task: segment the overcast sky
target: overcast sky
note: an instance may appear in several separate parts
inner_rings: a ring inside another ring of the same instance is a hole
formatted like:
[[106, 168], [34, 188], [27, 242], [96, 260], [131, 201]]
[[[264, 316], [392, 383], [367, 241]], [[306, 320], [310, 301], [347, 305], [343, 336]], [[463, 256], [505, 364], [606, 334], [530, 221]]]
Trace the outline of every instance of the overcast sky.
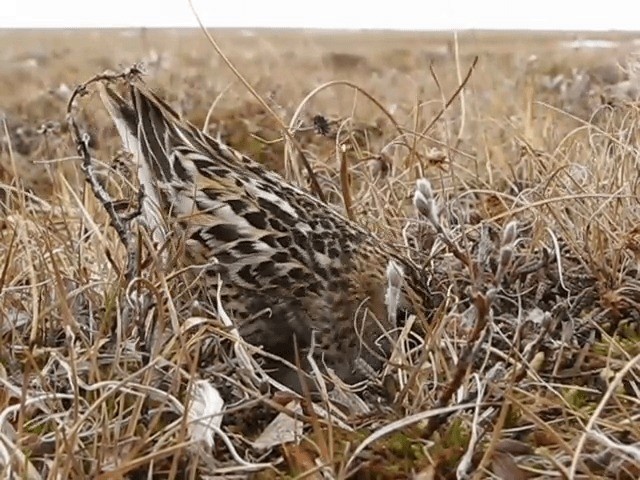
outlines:
[[[640, 30], [640, 2], [632, 0], [609, 0], [605, 2], [581, 0], [438, 0], [395, 0], [389, 1], [320, 0], [192, 0], [207, 27], [287, 27], [310, 28], [372, 28], [438, 30], [465, 29], [533, 29], [556, 30]], [[186, 0], [0, 0], [0, 28], [13, 27], [155, 27], [159, 26], [196, 27], [197, 23]]]

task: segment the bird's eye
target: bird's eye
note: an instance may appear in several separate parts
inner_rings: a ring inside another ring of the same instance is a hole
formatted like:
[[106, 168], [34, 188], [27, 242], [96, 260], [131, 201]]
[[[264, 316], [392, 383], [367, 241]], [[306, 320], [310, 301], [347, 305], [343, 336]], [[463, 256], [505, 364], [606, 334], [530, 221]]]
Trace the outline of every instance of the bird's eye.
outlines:
[[402, 307], [398, 307], [396, 311], [396, 321], [399, 327], [400, 326], [404, 326], [405, 323], [407, 319], [411, 314], [411, 312], [406, 308]]

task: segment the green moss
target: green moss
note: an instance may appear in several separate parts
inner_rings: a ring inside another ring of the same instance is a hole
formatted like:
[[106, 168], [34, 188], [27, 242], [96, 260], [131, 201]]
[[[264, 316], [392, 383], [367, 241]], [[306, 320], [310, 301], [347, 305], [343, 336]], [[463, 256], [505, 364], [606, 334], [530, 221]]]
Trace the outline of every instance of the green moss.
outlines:
[[520, 420], [522, 416], [522, 413], [520, 409], [510, 404], [507, 412], [504, 424], [504, 428], [511, 428], [516, 427], [520, 425]]
[[460, 418], [456, 418], [451, 423], [446, 433], [443, 437], [443, 446], [448, 447], [455, 447], [466, 448], [469, 441], [469, 433], [468, 429]]
[[398, 432], [390, 437], [386, 443], [389, 453], [401, 458], [415, 460], [424, 458], [424, 454], [422, 450], [422, 444], [416, 443], [415, 439], [410, 438], [405, 433]]
[[568, 389], [564, 395], [564, 397], [568, 404], [575, 410], [581, 410], [586, 407], [589, 403], [590, 399], [588, 393], [582, 390], [576, 389]]

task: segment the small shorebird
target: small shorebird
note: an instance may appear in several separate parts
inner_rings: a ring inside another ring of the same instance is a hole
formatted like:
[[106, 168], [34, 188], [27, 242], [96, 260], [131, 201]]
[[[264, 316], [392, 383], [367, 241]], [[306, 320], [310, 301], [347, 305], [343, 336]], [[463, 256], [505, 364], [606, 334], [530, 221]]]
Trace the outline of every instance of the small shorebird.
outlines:
[[221, 296], [223, 308], [236, 323], [244, 339], [290, 361], [294, 361], [294, 338], [303, 360], [311, 344], [314, 331], [314, 356], [346, 382], [363, 379], [362, 360], [375, 370], [382, 365], [393, 341], [393, 330], [409, 311], [426, 317], [429, 302], [426, 276], [419, 267], [406, 259], [392, 246], [343, 216], [331, 207], [244, 155], [217, 141], [182, 119], [173, 109], [137, 79], [130, 85], [131, 105], [107, 86], [101, 85], [101, 96], [116, 126], [125, 148], [131, 152], [138, 169], [138, 177], [146, 192], [143, 216], [149, 226], [157, 232], [177, 232], [184, 240], [184, 262], [189, 265], [219, 265], [216, 269], [202, 276], [206, 289], [215, 295], [219, 274], [222, 280]]

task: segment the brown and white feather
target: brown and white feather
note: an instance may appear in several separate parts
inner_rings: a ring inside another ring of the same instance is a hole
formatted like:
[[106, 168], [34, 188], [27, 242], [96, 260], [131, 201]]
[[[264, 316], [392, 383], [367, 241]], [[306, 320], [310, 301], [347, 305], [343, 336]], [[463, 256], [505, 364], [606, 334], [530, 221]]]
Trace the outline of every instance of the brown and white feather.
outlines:
[[[125, 148], [130, 150], [138, 164], [138, 175], [148, 197], [143, 211], [148, 224], [156, 233], [154, 238], [163, 239], [169, 230], [183, 236], [186, 262], [208, 264], [215, 261], [223, 266], [222, 302], [227, 312], [237, 323], [241, 333], [248, 342], [263, 345], [266, 350], [291, 360], [293, 335], [303, 352], [310, 344], [312, 331], [316, 332], [317, 349], [326, 364], [345, 380], [355, 379], [355, 359], [362, 357], [375, 367], [380, 363], [375, 357], [386, 352], [375, 346], [377, 339], [394, 327], [397, 308], [407, 309], [422, 302], [425, 291], [421, 272], [391, 247], [332, 208], [258, 163], [215, 140], [184, 120], [168, 105], [140, 82], [130, 85], [131, 105], [106, 86], [101, 87], [101, 96], [114, 121]], [[208, 290], [217, 287], [217, 273], [205, 276]]]

